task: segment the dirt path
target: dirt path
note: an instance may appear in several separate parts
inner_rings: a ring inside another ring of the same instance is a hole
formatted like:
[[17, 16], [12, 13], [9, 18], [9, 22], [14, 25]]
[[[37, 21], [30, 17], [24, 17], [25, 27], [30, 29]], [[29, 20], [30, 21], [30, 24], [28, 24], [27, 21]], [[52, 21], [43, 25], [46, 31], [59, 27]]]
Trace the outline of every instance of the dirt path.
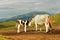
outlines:
[[[34, 30], [28, 30], [27, 32], [21, 31], [21, 33], [17, 33], [16, 30], [0, 30], [0, 34], [4, 36], [6, 36], [7, 39], [12, 40], [60, 40], [60, 29], [56, 27], [53, 28], [56, 29], [52, 31], [54, 32], [46, 33], [41, 32], [37, 32]], [[59, 27], [59, 26], [58, 25], [58, 27]]]

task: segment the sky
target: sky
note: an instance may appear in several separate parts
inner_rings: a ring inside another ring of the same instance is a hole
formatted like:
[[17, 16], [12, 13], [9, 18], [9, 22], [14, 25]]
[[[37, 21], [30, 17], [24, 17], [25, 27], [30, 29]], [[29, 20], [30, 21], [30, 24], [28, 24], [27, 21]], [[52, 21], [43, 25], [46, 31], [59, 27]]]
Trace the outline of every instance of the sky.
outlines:
[[26, 13], [34, 11], [46, 11], [52, 13], [56, 13], [60, 12], [60, 0], [0, 0], [0, 19], [3, 18], [8, 18], [18, 15], [26, 14]]

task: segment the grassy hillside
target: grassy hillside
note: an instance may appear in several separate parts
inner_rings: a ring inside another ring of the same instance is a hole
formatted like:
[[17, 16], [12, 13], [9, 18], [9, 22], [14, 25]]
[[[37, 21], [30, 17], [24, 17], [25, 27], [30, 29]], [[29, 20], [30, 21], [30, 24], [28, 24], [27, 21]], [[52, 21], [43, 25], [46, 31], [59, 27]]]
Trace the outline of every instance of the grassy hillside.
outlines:
[[[8, 21], [4, 22], [0, 22], [0, 29], [16, 29], [18, 28], [14, 25], [16, 25], [16, 21]], [[54, 21], [53, 25], [60, 25], [60, 13], [58, 14], [54, 14], [56, 15], [50, 16], [52, 17]]]
[[0, 22], [0, 29], [15, 29], [16, 22], [14, 21], [8, 21], [4, 22]]
[[54, 25], [60, 25], [60, 13], [58, 13], [53, 16], [52, 17], [54, 21]]

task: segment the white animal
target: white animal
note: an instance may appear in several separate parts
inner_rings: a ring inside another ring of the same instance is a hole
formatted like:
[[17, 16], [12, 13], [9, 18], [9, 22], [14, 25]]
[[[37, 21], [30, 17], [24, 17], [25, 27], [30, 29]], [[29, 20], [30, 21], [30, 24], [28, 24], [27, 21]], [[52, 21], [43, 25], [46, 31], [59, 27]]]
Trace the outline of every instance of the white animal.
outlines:
[[[42, 15], [37, 15], [29, 22], [29, 26], [32, 26], [30, 25], [34, 23], [36, 27], [36, 32], [37, 30], [37, 24], [41, 25], [45, 24], [46, 30], [46, 32], [50, 31], [48, 30], [50, 24], [50, 27], [51, 27], [50, 23], [49, 22], [49, 15], [47, 14], [40, 14]], [[41, 30], [41, 29], [40, 28], [40, 30]]]

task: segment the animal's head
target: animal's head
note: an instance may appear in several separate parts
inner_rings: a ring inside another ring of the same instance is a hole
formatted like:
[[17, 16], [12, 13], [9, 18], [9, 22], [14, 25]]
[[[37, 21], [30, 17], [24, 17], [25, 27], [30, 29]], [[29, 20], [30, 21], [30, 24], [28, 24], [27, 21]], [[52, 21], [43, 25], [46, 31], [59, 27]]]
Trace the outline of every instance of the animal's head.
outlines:
[[31, 26], [32, 25], [34, 20], [33, 21], [33, 17], [29, 22], [28, 26]]
[[31, 26], [31, 22], [29, 22], [28, 26]]

